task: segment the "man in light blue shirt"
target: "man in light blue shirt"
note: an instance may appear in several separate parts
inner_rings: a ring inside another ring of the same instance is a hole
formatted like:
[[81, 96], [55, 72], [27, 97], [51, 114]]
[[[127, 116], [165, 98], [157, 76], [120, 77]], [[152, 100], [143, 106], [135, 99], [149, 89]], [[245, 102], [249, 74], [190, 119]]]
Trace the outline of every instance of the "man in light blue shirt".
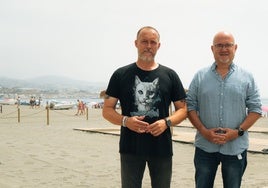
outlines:
[[247, 165], [247, 151], [249, 143], [247, 130], [254, 124], [261, 115], [261, 102], [259, 92], [252, 74], [244, 70], [233, 63], [234, 56], [237, 49], [237, 45], [232, 34], [224, 31], [220, 31], [215, 35], [211, 49], [213, 53], [215, 61], [212, 65], [197, 72], [194, 77], [191, 83], [187, 94], [188, 116], [191, 122], [197, 130], [195, 141], [195, 151], [194, 162], [196, 171], [195, 176], [196, 188], [213, 188], [216, 172], [220, 162], [222, 166], [222, 173], [224, 188], [239, 188], [241, 185], [241, 180]]

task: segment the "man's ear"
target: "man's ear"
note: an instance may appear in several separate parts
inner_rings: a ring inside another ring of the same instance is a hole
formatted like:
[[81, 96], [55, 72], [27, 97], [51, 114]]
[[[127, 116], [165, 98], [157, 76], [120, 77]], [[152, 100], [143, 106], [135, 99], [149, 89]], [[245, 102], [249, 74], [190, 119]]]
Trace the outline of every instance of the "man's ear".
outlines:
[[136, 42], [134, 42], [136, 47], [137, 47], [137, 40], [134, 41]]
[[159, 49], [161, 45], [161, 44], [159, 41], [158, 48]]

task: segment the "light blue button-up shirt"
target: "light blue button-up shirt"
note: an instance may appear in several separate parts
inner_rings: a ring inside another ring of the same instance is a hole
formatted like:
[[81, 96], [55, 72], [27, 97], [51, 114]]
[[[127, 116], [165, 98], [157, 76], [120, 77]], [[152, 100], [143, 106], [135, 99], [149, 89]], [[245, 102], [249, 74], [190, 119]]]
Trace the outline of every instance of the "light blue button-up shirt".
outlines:
[[[187, 101], [188, 111], [196, 110], [199, 115], [201, 122], [208, 128], [224, 127], [234, 129], [238, 128], [247, 116], [247, 112], [251, 112], [262, 113], [261, 106], [261, 101], [259, 91], [252, 75], [248, 72], [239, 67], [233, 63], [231, 65], [228, 73], [224, 79], [216, 72], [216, 62], [212, 66], [202, 69], [196, 73], [190, 85], [189, 90], [187, 93]], [[212, 143], [207, 140], [197, 131], [195, 139], [195, 146], [207, 152], [219, 152], [226, 155], [238, 155], [248, 148], [249, 143], [248, 138], [248, 132], [245, 131], [244, 135], [223, 145], [219, 145]]]

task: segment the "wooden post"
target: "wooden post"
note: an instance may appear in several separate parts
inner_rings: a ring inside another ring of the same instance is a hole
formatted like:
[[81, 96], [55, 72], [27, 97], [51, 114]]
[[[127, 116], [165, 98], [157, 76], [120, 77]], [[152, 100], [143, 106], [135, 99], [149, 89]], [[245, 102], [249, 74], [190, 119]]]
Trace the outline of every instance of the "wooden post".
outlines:
[[2, 105], [0, 105], [0, 111], [2, 114]]
[[49, 125], [49, 106], [48, 105], [46, 106], [47, 112], [47, 125]]
[[86, 120], [88, 120], [88, 107], [86, 107]]
[[18, 123], [20, 123], [20, 108], [18, 108]]

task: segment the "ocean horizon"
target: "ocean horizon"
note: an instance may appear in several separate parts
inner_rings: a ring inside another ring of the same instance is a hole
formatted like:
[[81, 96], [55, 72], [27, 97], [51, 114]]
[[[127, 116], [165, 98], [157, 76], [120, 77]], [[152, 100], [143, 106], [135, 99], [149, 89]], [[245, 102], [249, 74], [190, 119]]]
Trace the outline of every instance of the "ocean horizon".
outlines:
[[[65, 102], [76, 103], [78, 99], [82, 101], [86, 103], [89, 103], [94, 102], [99, 103], [104, 101], [104, 99], [96, 97], [92, 98], [79, 98], [81, 99], [77, 98], [77, 99], [75, 98], [68, 98], [70, 99], [63, 98], [47, 99], [42, 99], [42, 103], [44, 104], [48, 101], [49, 102], [55, 100], [61, 102]], [[268, 98], [261, 98], [262, 106], [268, 106]]]
[[[64, 102], [71, 103], [77, 103], [77, 100], [83, 101], [85, 103], [93, 103], [91, 102], [100, 103], [104, 101], [104, 99], [103, 98], [95, 97], [91, 97], [87, 98], [42, 98], [41, 101], [41, 105], [44, 105], [51, 102], [52, 101]], [[261, 98], [262, 106], [268, 106], [268, 98]], [[26, 103], [30, 102], [24, 99], [22, 100], [20, 101], [22, 102], [26, 102]]]

